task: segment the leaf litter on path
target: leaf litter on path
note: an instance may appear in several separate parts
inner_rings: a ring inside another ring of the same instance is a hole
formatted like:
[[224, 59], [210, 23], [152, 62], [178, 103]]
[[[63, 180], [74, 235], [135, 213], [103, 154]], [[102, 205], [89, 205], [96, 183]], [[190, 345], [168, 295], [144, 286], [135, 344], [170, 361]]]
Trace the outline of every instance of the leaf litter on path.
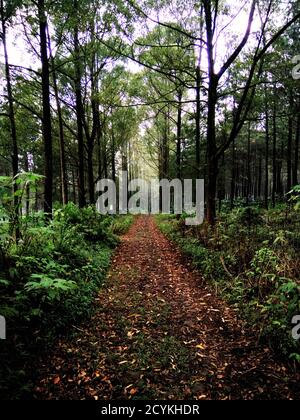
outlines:
[[37, 363], [34, 396], [39, 399], [94, 399], [99, 400], [122, 399], [137, 399], [190, 400], [215, 399], [219, 400], [244, 399], [296, 399], [300, 397], [299, 374], [290, 372], [285, 365], [277, 361], [272, 351], [257, 344], [256, 334], [245, 326], [237, 317], [237, 312], [216, 297], [200, 275], [184, 259], [180, 252], [159, 230], [152, 217], [140, 216], [124, 237], [115, 255], [106, 286], [101, 290], [95, 303], [96, 309], [93, 318], [75, 330], [73, 336], [59, 339], [51, 354], [42, 355]]

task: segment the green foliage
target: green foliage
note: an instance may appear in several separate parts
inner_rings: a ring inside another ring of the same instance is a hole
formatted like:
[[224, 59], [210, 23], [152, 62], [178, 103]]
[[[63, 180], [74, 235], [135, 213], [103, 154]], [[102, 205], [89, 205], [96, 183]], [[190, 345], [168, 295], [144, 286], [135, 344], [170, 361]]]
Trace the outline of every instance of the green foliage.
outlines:
[[289, 194], [290, 198], [290, 202], [292, 202], [295, 206], [295, 210], [298, 211], [300, 210], [300, 185], [298, 185], [293, 188], [293, 189]]
[[25, 284], [24, 288], [26, 292], [32, 293], [34, 296], [40, 296], [41, 303], [45, 300], [52, 301], [58, 300], [66, 293], [76, 289], [77, 287], [76, 283], [72, 281], [68, 281], [63, 279], [53, 279], [45, 275], [39, 274], [32, 274], [31, 277], [32, 281]]
[[[30, 348], [48, 344], [59, 332], [65, 332], [67, 327], [91, 316], [93, 311], [93, 303], [99, 289], [103, 285], [113, 249], [120, 242], [116, 234], [123, 233], [130, 227], [133, 217], [105, 217], [98, 214], [95, 208], [91, 207], [81, 209], [70, 203], [67, 207], [56, 209], [52, 223], [46, 223], [43, 214], [33, 214], [29, 217], [23, 217], [21, 234], [23, 239], [17, 243], [10, 237], [9, 233], [1, 235], [0, 248], [0, 314], [6, 317], [9, 326], [8, 339], [1, 347], [0, 358], [6, 361], [1, 368], [0, 383], [3, 393], [10, 385], [3, 379], [9, 377], [14, 383], [17, 379], [11, 377], [11, 363], [28, 358]], [[29, 331], [39, 331], [34, 339]], [[7, 229], [5, 222], [2, 227], [4, 233]], [[16, 342], [19, 349], [13, 351]], [[14, 353], [14, 360], [9, 356]]]
[[298, 220], [295, 214], [289, 221], [289, 229], [283, 229], [286, 218], [286, 208], [279, 207], [266, 213], [254, 207], [239, 208], [230, 213], [222, 214], [214, 230], [205, 224], [197, 228], [182, 228], [182, 223], [166, 216], [158, 216], [157, 220], [160, 228], [169, 238], [177, 243], [183, 251], [194, 263], [206, 280], [211, 283], [221, 296], [237, 307], [243, 317], [258, 330], [260, 339], [266, 341], [281, 353], [288, 356], [293, 351], [293, 360], [300, 360], [295, 355], [299, 353], [299, 343], [293, 340], [291, 334], [291, 320], [294, 315], [300, 313], [300, 285], [299, 281], [300, 261], [295, 245], [299, 240]]
[[245, 207], [247, 208], [242, 208], [238, 209], [237, 216], [237, 221], [242, 224], [246, 224], [248, 227], [255, 226], [262, 224], [263, 220], [262, 221], [261, 211], [259, 208], [253, 207]]
[[124, 234], [128, 231], [131, 226], [133, 222], [134, 218], [132, 215], [128, 215], [126, 216], [116, 217], [112, 225], [112, 233], [119, 236]]

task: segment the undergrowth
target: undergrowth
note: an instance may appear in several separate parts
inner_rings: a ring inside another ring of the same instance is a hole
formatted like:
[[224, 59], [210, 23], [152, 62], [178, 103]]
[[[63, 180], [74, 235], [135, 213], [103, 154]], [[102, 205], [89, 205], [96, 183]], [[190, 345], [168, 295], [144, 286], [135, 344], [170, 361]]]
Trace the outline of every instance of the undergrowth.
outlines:
[[299, 257], [300, 243], [299, 214], [283, 205], [275, 209], [267, 212], [257, 207], [241, 208], [221, 214], [214, 229], [206, 224], [192, 228], [186, 227], [184, 216], [180, 219], [163, 215], [157, 216], [157, 221], [161, 231], [174, 241], [193, 262], [208, 282], [212, 285], [219, 295], [238, 309], [240, 314], [252, 326], [257, 330], [258, 338], [272, 347], [280, 354], [290, 358], [297, 362], [300, 358], [300, 350], [299, 341], [294, 340], [292, 336], [292, 318], [300, 313], [300, 261]]
[[0, 342], [0, 398], [16, 399], [30, 393], [30, 383], [29, 379], [32, 360], [41, 350], [51, 346], [54, 339], [58, 334], [66, 334], [81, 321], [90, 317], [94, 307], [93, 303], [98, 291], [103, 284], [113, 250], [119, 242], [118, 236], [124, 233], [130, 226], [133, 220], [132, 216], [116, 217], [106, 217], [99, 215], [93, 206], [81, 210], [71, 203], [65, 207], [56, 209], [52, 223], [47, 223], [42, 213], [36, 213], [22, 219], [21, 239], [17, 241], [11, 236], [9, 223], [3, 221], [0, 226], [0, 314], [6, 318], [7, 326], [7, 340]]

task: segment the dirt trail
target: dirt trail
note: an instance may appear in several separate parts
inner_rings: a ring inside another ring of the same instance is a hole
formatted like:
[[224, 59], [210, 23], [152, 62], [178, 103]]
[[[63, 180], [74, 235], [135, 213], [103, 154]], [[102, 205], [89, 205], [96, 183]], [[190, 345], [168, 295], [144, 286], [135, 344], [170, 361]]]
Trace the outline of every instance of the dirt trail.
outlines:
[[115, 255], [106, 286], [100, 291], [95, 315], [89, 323], [82, 326], [74, 338], [61, 340], [52, 353], [42, 360], [38, 366], [39, 374], [35, 386], [35, 397], [45, 399], [122, 399], [127, 398], [150, 399], [257, 399], [300, 398], [299, 378], [288, 373], [287, 368], [274, 360], [273, 352], [266, 348], [258, 346], [254, 334], [245, 328], [242, 322], [238, 320], [235, 312], [215, 297], [203, 280], [183, 258], [179, 251], [160, 233], [151, 217], [140, 217], [125, 237]]

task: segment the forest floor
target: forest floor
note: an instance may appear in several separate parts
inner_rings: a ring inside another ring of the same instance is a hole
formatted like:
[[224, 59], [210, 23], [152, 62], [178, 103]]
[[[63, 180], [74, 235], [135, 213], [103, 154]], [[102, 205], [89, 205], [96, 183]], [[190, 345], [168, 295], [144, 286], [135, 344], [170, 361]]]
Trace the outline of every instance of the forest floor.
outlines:
[[96, 303], [97, 307], [93, 318], [86, 324], [74, 327], [75, 334], [70, 338], [61, 338], [50, 352], [41, 356], [35, 367], [37, 374], [34, 386], [34, 397], [40, 399], [159, 399], [163, 400], [172, 399], [297, 399], [300, 395], [299, 376], [278, 360], [270, 349], [257, 343], [257, 333], [248, 329], [234, 310], [218, 299], [210, 288], [176, 248], [158, 229], [152, 217], [139, 217], [126, 235], [116, 253], [105, 287], [101, 290]]

